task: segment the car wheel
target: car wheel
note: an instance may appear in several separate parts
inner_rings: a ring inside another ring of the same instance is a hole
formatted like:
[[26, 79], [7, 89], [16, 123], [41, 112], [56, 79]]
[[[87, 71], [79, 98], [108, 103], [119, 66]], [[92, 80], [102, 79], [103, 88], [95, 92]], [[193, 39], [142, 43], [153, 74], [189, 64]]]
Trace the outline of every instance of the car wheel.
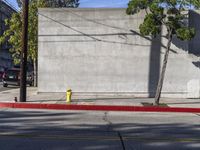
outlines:
[[5, 83], [3, 83], [3, 87], [6, 87], [9, 86]]

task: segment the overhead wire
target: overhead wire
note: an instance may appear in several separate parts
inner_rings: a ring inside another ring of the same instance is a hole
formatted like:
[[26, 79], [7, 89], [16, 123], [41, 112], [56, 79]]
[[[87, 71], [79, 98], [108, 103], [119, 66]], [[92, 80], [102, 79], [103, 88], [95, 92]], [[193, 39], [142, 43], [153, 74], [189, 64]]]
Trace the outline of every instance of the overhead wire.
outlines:
[[107, 27], [120, 30], [129, 31], [129, 30], [115, 26], [106, 24], [104, 23], [99, 22], [95, 20], [90, 19], [78, 14], [73, 12], [68, 9], [64, 9], [62, 8], [61, 7], [62, 11], [66, 11], [84, 20], [95, 23], [96, 24], [102, 25]]
[[[121, 44], [126, 45], [143, 46], [147, 46], [148, 48], [149, 44], [141, 44], [122, 42], [113, 41], [101, 39], [94, 37], [95, 36], [97, 36], [97, 33], [96, 35], [92, 36], [89, 34], [87, 34], [83, 32], [73, 28], [74, 27], [70, 27], [70, 26], [63, 23], [40, 13], [37, 13], [40, 15], [48, 19], [57, 23], [70, 29], [74, 31], [90, 38], [94, 40], [95, 41], [104, 42], [104, 43]], [[131, 32], [127, 33], [119, 33], [116, 35], [135, 35], [140, 36], [146, 39], [147, 40], [151, 41], [151, 39], [146, 37], [144, 37], [139, 33], [135, 31], [131, 30], [128, 30]], [[112, 28], [118, 29], [122, 29], [124, 28], [120, 28], [115, 26], [108, 25], [94, 21], [90, 19], [85, 18], [86, 20], [87, 21], [88, 21], [99, 24], [105, 26]], [[71, 41], [56, 41], [59, 42], [76, 42], [75, 40]], [[167, 47], [162, 44], [161, 43], [161, 47], [165, 48]], [[170, 50], [171, 52], [176, 53], [177, 53], [177, 52], [171, 49]], [[55, 41], [47, 41], [50, 42], [57, 42]], [[44, 36], [49, 36], [47, 35], [41, 35]], [[79, 40], [76, 41], [79, 42], [81, 41]], [[55, 35], [53, 36], [57, 36], [59, 35]], [[62, 35], [65, 36], [67, 35]], [[75, 35], [78, 36], [80, 35]], [[90, 42], [92, 42], [91, 40]]]
[[[141, 45], [139, 44], [128, 43], [122, 42], [112, 41], [108, 40], [100, 39], [90, 35], [90, 34], [85, 33], [74, 28], [61, 22], [47, 16], [43, 14], [39, 13], [38, 14], [52, 21], [57, 23], [70, 29], [74, 31], [90, 38], [94, 40], [95, 41], [103, 42], [108, 43], [118, 44], [131, 45]], [[150, 46], [148, 45], [142, 45], [145, 46]]]

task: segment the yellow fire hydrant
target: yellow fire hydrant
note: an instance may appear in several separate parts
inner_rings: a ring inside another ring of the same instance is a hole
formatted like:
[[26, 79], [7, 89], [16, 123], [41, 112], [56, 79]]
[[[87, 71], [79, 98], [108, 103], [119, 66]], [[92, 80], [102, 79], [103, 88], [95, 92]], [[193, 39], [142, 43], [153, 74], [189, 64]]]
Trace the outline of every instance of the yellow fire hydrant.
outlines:
[[72, 91], [73, 90], [69, 89], [66, 91], [66, 102], [69, 103], [71, 102]]

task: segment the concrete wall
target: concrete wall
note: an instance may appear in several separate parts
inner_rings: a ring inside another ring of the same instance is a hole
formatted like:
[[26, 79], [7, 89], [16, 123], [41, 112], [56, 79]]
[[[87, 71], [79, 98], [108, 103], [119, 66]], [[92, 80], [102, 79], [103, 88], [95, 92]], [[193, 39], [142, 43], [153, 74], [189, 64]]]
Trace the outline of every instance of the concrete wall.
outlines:
[[[125, 14], [125, 9], [39, 9], [39, 49], [38, 56], [39, 72], [38, 76], [39, 80], [38, 87], [38, 92], [64, 92], [70, 87], [75, 93], [103, 95], [117, 95], [137, 97], [153, 97], [157, 86], [160, 70], [167, 40], [165, 37], [166, 33], [164, 29], [162, 35], [153, 40], [151, 37], [142, 37], [139, 33], [138, 28], [144, 17], [143, 13], [137, 14], [133, 16], [129, 16]], [[167, 97], [187, 97], [189, 98], [200, 97], [200, 69], [192, 62], [198, 62], [200, 58], [193, 54], [188, 54], [189, 45], [188, 42], [184, 42], [174, 39], [169, 58], [163, 89], [162, 96]]]

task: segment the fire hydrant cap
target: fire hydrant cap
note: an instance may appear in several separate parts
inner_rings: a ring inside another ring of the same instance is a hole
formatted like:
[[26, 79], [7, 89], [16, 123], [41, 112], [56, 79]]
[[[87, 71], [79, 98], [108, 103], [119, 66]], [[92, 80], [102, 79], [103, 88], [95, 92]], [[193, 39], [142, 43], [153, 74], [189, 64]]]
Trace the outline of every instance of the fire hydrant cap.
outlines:
[[70, 89], [68, 89], [67, 92], [72, 92], [72, 90]]

